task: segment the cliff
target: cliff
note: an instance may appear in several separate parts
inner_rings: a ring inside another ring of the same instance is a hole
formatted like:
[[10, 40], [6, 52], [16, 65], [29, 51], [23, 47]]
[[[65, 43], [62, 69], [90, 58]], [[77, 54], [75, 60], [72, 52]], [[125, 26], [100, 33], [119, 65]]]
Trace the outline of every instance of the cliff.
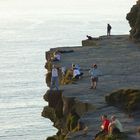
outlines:
[[126, 18], [129, 22], [131, 28], [130, 32], [130, 36], [132, 40], [136, 41], [140, 41], [140, 0], [138, 0], [136, 4], [132, 7], [130, 11], [127, 15]]
[[[125, 134], [129, 137], [122, 139], [125, 140], [139, 140], [140, 138], [137, 134], [139, 132], [140, 120], [138, 116], [140, 115], [132, 111], [130, 115], [129, 112], [125, 112], [121, 109], [117, 108], [120, 103], [119, 96], [116, 97], [114, 94], [115, 91], [119, 91], [122, 88], [125, 92], [128, 89], [139, 89], [140, 79], [140, 67], [139, 63], [140, 57], [140, 49], [139, 44], [135, 44], [129, 40], [129, 36], [125, 35], [120, 35], [116, 36], [110, 36], [110, 38], [104, 37], [99, 37], [103, 39], [97, 41], [97, 46], [91, 46], [81, 47], [83, 46], [75, 47], [64, 47], [53, 49], [48, 52], [50, 55], [53, 51], [58, 50], [68, 52], [73, 49], [73, 53], [61, 53], [61, 62], [52, 62], [59, 67], [64, 66], [68, 69], [70, 69], [72, 63], [79, 64], [81, 68], [81, 70], [84, 74], [82, 78], [78, 80], [71, 80], [69, 71], [67, 71], [69, 74], [66, 73], [66, 77], [60, 76], [59, 82], [61, 91], [53, 91], [51, 95], [49, 90], [45, 95], [44, 99], [49, 102], [49, 106], [44, 108], [42, 115], [45, 117], [49, 117], [54, 123], [54, 126], [59, 130], [56, 136], [48, 138], [49, 139], [61, 140], [65, 139], [80, 140], [88, 140], [93, 139], [94, 135], [99, 131], [101, 122], [100, 121], [100, 117], [102, 114], [106, 114], [110, 117], [112, 115], [116, 115], [123, 125]], [[67, 122], [73, 119], [69, 114], [74, 109], [76, 113], [85, 124], [88, 128], [88, 132], [86, 134], [81, 131], [76, 131], [74, 132], [69, 130], [69, 126]], [[92, 63], [96, 63], [103, 74], [99, 79], [98, 86], [96, 90], [90, 89], [90, 77], [88, 72], [90, 67]], [[110, 103], [110, 98], [115, 101]], [[50, 74], [46, 79], [49, 81]], [[61, 82], [64, 80], [70, 82]], [[137, 91], [137, 97], [140, 95]], [[137, 106], [136, 110], [138, 111], [139, 107]], [[112, 138], [103, 138], [108, 140]], [[129, 103], [131, 100], [131, 98], [129, 98]], [[120, 95], [123, 92], [119, 92]], [[135, 92], [131, 92], [131, 96], [132, 94]], [[113, 92], [113, 96], [111, 96]], [[105, 97], [107, 98], [105, 101]], [[116, 140], [118, 137], [114, 139]], [[98, 139], [101, 140], [102, 138]]]

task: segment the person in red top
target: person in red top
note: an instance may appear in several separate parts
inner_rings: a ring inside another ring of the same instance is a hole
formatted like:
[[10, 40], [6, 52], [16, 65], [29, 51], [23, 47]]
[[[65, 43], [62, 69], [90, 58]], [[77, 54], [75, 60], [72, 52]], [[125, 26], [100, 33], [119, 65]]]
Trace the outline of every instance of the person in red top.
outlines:
[[108, 120], [106, 115], [104, 115], [101, 117], [102, 123], [101, 127], [102, 129], [103, 130], [108, 133], [108, 127], [110, 123], [110, 121]]
[[100, 135], [103, 134], [108, 134], [108, 127], [110, 123], [109, 118], [108, 120], [107, 115], [102, 115], [101, 118], [102, 123], [101, 127], [101, 131], [98, 132], [95, 136], [95, 138]]

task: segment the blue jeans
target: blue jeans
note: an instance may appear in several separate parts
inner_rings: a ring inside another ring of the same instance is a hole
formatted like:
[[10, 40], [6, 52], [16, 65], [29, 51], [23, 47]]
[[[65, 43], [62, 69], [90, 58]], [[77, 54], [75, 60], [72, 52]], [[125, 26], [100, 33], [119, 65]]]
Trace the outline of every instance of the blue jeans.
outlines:
[[59, 82], [58, 77], [52, 77], [51, 79], [51, 83], [50, 90], [52, 90], [55, 86], [58, 91], [59, 89]]

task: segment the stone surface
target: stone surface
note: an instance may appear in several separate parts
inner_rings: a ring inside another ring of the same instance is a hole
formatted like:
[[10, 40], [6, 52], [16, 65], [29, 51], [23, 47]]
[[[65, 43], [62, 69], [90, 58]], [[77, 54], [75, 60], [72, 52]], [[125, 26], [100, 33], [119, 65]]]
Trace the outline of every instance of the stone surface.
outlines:
[[[125, 131], [128, 135], [128, 140], [139, 140], [140, 138], [136, 135], [138, 127], [140, 123], [140, 120], [137, 114], [131, 117], [127, 114], [115, 107], [108, 105], [105, 101], [105, 96], [114, 91], [121, 89], [128, 88], [139, 89], [140, 81], [140, 61], [139, 63], [140, 57], [140, 49], [139, 44], [135, 44], [129, 40], [129, 36], [125, 35], [118, 36], [112, 36], [108, 38], [104, 36], [101, 40], [98, 41], [98, 47], [89, 46], [85, 47], [70, 47], [75, 52], [71, 53], [62, 54], [62, 59], [60, 65], [70, 68], [72, 63], [79, 64], [84, 74], [82, 78], [74, 83], [60, 86], [63, 91], [63, 96], [72, 98], [75, 97], [75, 99], [84, 103], [90, 104], [95, 107], [95, 109], [82, 114], [81, 119], [85, 122], [88, 127], [88, 132], [86, 136], [78, 132], [70, 135], [68, 139], [77, 140], [87, 140], [92, 138], [99, 130], [101, 122], [100, 119], [100, 115], [106, 114], [110, 117], [112, 115], [116, 115], [123, 125]], [[96, 63], [103, 74], [99, 79], [98, 86], [96, 90], [90, 89], [90, 77], [88, 72], [90, 65]], [[69, 48], [66, 49], [69, 50]], [[59, 48], [62, 49], [64, 48]]]

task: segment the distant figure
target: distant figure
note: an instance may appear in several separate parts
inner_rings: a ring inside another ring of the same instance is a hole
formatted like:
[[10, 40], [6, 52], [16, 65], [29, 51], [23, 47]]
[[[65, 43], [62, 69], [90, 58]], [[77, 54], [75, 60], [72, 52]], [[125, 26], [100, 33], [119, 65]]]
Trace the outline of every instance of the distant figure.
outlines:
[[75, 68], [76, 68], [80, 71], [81, 68], [80, 67], [77, 63], [75, 66]]
[[102, 123], [101, 127], [101, 131], [99, 131], [95, 136], [95, 140], [96, 138], [96, 137], [102, 134], [108, 134], [108, 127], [110, 123], [110, 122], [107, 117], [107, 115], [102, 115], [101, 118]]
[[111, 26], [110, 24], [107, 24], [107, 36], [110, 36], [112, 27]]
[[87, 35], [86, 38], [87, 36], [88, 40], [92, 40], [94, 38], [92, 37]]
[[84, 73], [80, 72], [79, 67], [80, 69], [79, 65], [77, 69], [76, 65], [71, 66], [73, 67], [73, 79], [80, 79], [83, 74]]
[[101, 73], [98, 69], [96, 64], [94, 64], [90, 70], [89, 72], [91, 76], [91, 89], [96, 89], [97, 87], [98, 78], [101, 74]]
[[116, 117], [117, 116], [112, 116], [111, 119], [111, 121], [109, 125], [109, 134], [112, 135], [110, 134], [114, 134], [118, 133], [123, 132], [123, 128], [121, 123], [120, 122]]
[[51, 91], [55, 86], [58, 91], [59, 89], [59, 82], [58, 75], [58, 71], [55, 65], [53, 65], [52, 70], [51, 84], [50, 89]]
[[61, 57], [60, 53], [58, 52], [57, 51], [54, 55], [54, 57], [53, 61], [60, 61]]
[[65, 76], [66, 72], [66, 67], [64, 66], [62, 66], [61, 69], [62, 76]]

